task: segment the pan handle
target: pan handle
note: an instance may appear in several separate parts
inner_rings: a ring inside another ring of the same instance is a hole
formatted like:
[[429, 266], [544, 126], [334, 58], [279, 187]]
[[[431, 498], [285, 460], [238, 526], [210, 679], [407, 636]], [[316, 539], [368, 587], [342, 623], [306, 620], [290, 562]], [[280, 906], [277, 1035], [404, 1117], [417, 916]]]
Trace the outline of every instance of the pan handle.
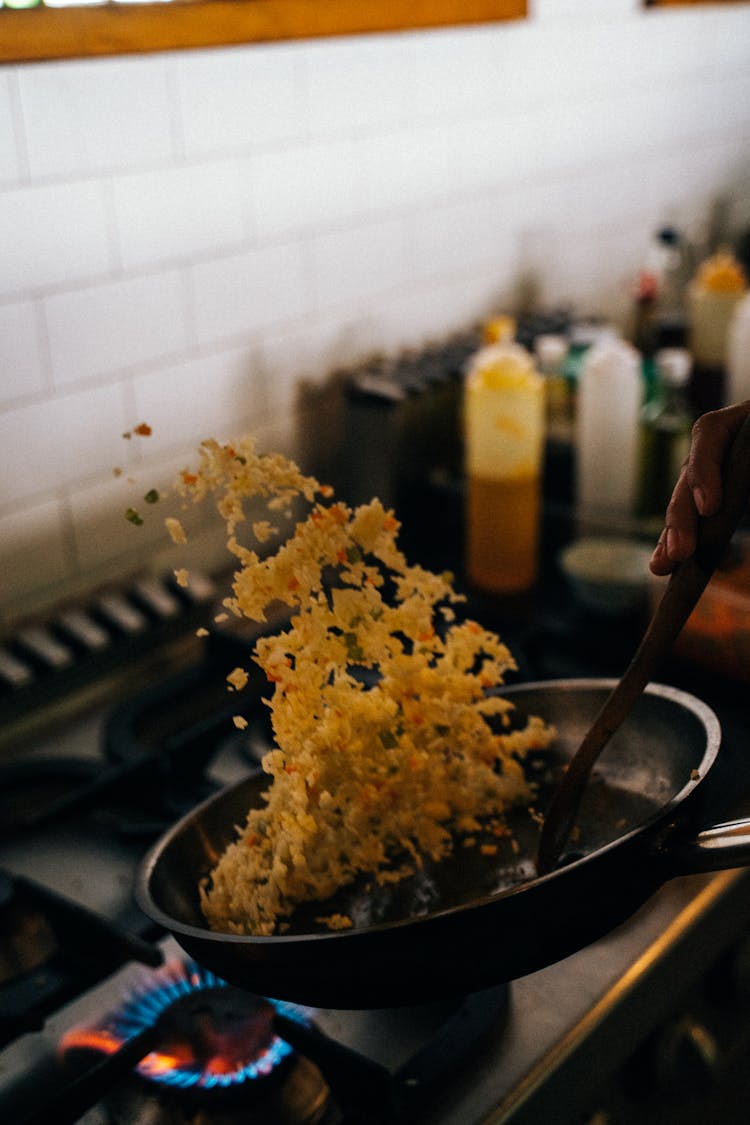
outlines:
[[676, 874], [698, 873], [725, 870], [732, 868], [750, 866], [750, 819], [741, 819], [708, 827], [690, 838], [676, 832], [661, 840], [657, 849], [677, 869]]

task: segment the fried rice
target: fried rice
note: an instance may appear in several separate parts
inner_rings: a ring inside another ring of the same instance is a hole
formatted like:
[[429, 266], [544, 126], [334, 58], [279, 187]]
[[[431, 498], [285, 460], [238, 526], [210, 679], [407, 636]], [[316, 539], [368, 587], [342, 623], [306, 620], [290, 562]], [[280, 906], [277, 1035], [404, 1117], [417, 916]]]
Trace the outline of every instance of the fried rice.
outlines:
[[[203, 442], [197, 469], [182, 474], [177, 487], [188, 502], [214, 494], [227, 527], [229, 549], [239, 562], [226, 608], [233, 614], [263, 623], [270, 604], [286, 603], [291, 613], [285, 630], [260, 636], [251, 655], [274, 687], [269, 702], [275, 747], [261, 762], [270, 779], [262, 807], [252, 809], [201, 889], [202, 910], [215, 931], [260, 935], [278, 933], [299, 903], [323, 901], [364, 873], [380, 884], [401, 880], [429, 859], [440, 860], [458, 843], [471, 843], [481, 824], [532, 798], [521, 764], [527, 752], [547, 745], [554, 734], [538, 717], [511, 724], [512, 705], [495, 692], [514, 665], [511, 653], [495, 634], [456, 614], [461, 598], [450, 577], [409, 564], [397, 545], [399, 522], [377, 499], [353, 509], [333, 498], [333, 492], [280, 454], [260, 455], [250, 437], [228, 444]], [[302, 501], [308, 510], [285, 535], [277, 523]], [[350, 919], [336, 912], [321, 920], [335, 930], [350, 925]], [[269, 519], [250, 519], [244, 510], [263, 500]], [[239, 668], [228, 679], [235, 690], [246, 682], [247, 671]], [[172, 517], [170, 535], [180, 542], [182, 526]], [[254, 547], [240, 542], [239, 533], [253, 532]]]

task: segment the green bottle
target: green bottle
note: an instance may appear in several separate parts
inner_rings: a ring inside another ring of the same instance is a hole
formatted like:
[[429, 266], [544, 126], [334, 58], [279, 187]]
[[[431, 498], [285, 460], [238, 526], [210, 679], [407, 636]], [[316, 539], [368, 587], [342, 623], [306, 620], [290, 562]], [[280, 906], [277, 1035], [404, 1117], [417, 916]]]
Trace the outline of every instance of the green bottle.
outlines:
[[664, 513], [681, 468], [688, 454], [692, 425], [694, 420], [688, 397], [688, 390], [692, 369], [692, 357], [685, 348], [666, 348], [658, 351], [655, 357], [655, 386], [653, 396], [645, 403], [640, 416], [639, 475], [637, 514], [642, 520], [663, 522]]

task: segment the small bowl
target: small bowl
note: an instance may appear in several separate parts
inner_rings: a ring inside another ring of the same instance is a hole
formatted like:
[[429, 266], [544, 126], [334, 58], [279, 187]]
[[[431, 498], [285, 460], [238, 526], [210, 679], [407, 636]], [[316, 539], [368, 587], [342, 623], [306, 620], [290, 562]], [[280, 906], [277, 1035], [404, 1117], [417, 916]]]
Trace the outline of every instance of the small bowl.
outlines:
[[591, 537], [578, 540], [561, 550], [560, 565], [570, 584], [576, 598], [582, 606], [602, 613], [619, 614], [634, 610], [647, 598], [649, 587], [649, 562], [653, 548], [626, 538], [601, 538]]

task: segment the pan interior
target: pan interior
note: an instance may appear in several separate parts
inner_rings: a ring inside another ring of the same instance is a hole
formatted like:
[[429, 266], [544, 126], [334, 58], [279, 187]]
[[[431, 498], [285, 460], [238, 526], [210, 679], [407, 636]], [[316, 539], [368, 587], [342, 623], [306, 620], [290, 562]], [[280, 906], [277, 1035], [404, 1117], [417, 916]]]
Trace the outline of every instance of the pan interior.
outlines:
[[[717, 747], [707, 749], [711, 713], [699, 703], [685, 705], [692, 698], [651, 686], [600, 758], [581, 807], [577, 832], [570, 849], [575, 857], [586, 856], [656, 818], [696, 783], [695, 772], [705, 773]], [[297, 935], [328, 931], [314, 919], [334, 912], [349, 915], [356, 929], [411, 920], [429, 914], [469, 906], [487, 898], [512, 891], [535, 877], [534, 861], [539, 835], [539, 817], [525, 808], [517, 808], [508, 815], [511, 837], [477, 836], [473, 848], [458, 843], [451, 857], [438, 863], [427, 862], [416, 875], [382, 888], [368, 877], [344, 888], [331, 899], [299, 907], [291, 919], [288, 934]], [[251, 805], [260, 802], [266, 775], [250, 778], [216, 797], [189, 816], [157, 847], [149, 873], [146, 895], [161, 913], [179, 926], [207, 930], [199, 905], [198, 887], [243, 822]], [[608, 681], [567, 681], [555, 684], [534, 684], [506, 690], [519, 711], [542, 716], [556, 727], [559, 736], [549, 751], [527, 758], [527, 773], [536, 788], [535, 809], [543, 813], [566, 761], [572, 756], [612, 686]], [[482, 851], [482, 843], [496, 849], [492, 855]]]

